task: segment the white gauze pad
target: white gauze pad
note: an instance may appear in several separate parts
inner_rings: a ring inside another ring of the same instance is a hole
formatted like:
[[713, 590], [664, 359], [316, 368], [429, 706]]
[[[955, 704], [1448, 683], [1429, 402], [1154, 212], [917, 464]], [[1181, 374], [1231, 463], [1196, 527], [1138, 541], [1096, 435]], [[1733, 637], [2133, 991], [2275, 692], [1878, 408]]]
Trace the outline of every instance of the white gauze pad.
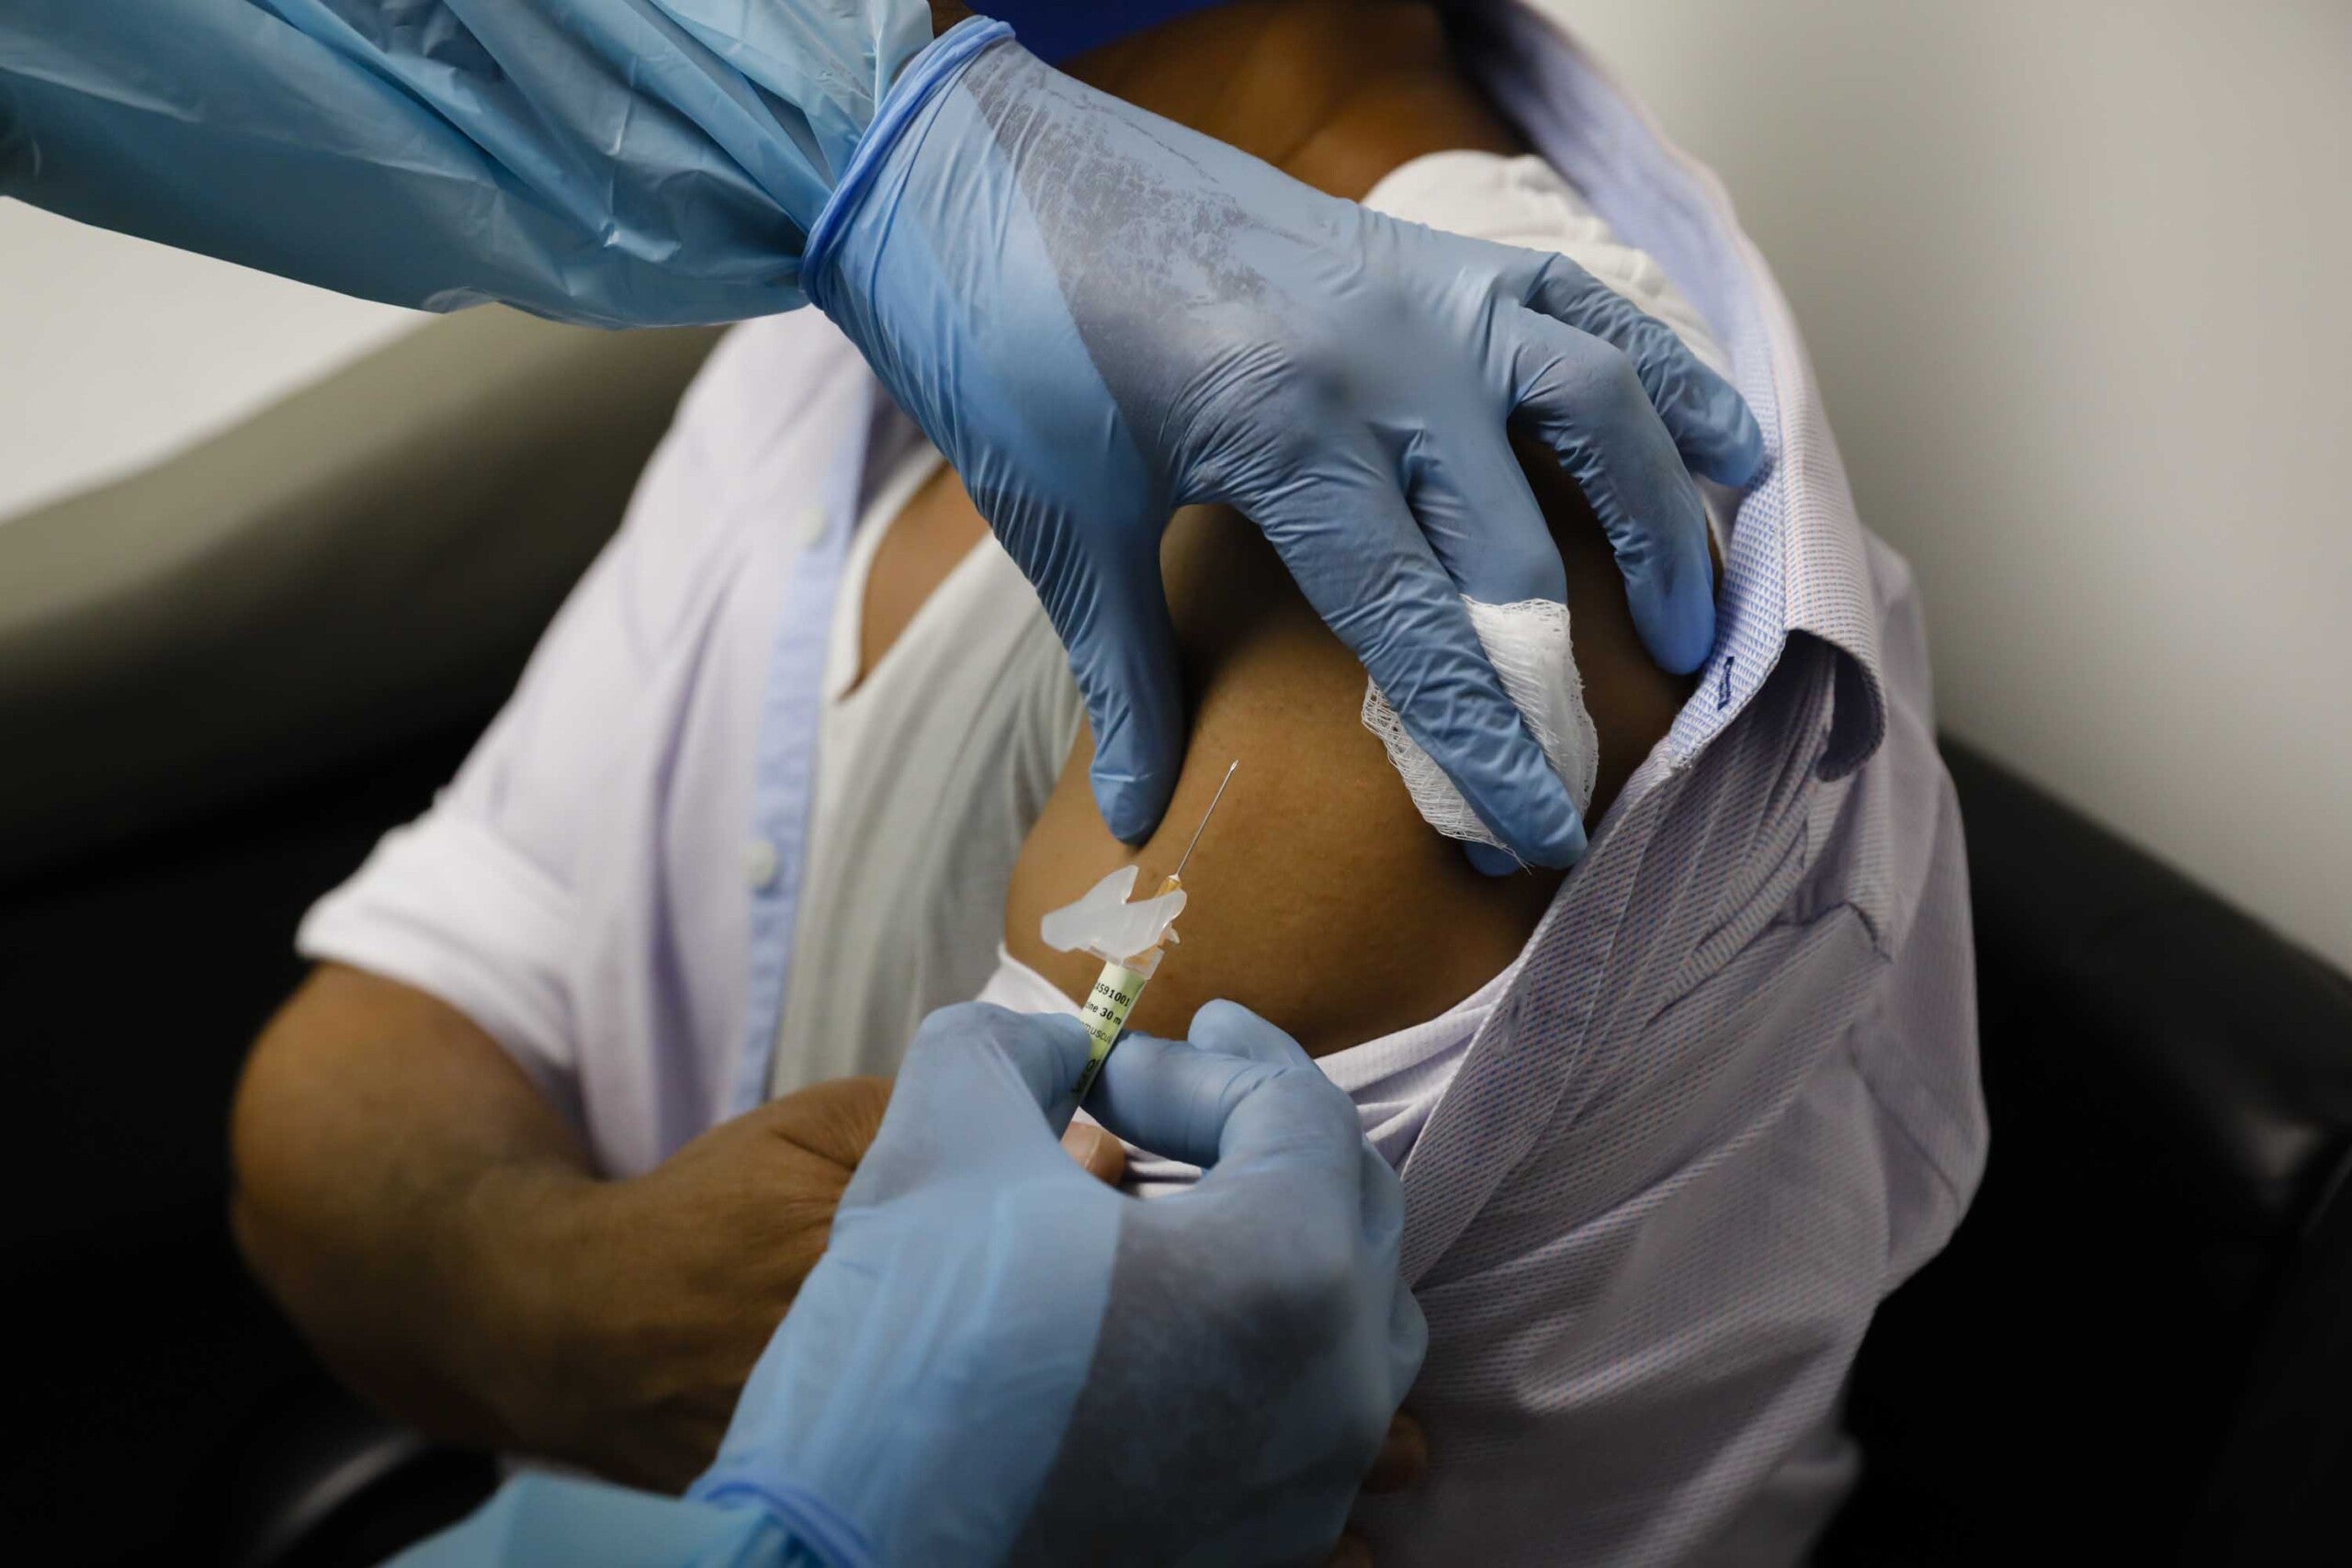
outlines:
[[[1524, 717], [1531, 733], [1566, 785], [1579, 812], [1589, 810], [1598, 767], [1598, 735], [1582, 698], [1580, 675], [1573, 660], [1567, 606], [1544, 599], [1492, 605], [1464, 596], [1474, 627], [1505, 689]], [[1380, 739], [1423, 818], [1440, 833], [1458, 840], [1504, 847], [1470, 807], [1448, 776], [1407, 732], [1400, 717], [1369, 680], [1361, 715], [1364, 726]]]

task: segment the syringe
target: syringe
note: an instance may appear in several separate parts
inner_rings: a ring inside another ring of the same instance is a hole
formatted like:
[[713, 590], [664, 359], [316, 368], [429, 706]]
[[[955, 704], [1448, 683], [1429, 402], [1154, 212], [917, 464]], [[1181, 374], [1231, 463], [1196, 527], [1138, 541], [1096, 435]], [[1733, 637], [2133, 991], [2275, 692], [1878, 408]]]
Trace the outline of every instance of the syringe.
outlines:
[[[1106, 958], [1105, 964], [1080, 1011], [1091, 1041], [1091, 1055], [1075, 1088], [1076, 1100], [1082, 1104], [1125, 1026], [1126, 1021], [1162, 958], [1164, 945], [1180, 940], [1171, 924], [1160, 938], [1141, 953]], [[1230, 763], [1177, 865], [1153, 895], [1154, 898], [1182, 890], [1182, 873], [1238, 767], [1238, 759]]]

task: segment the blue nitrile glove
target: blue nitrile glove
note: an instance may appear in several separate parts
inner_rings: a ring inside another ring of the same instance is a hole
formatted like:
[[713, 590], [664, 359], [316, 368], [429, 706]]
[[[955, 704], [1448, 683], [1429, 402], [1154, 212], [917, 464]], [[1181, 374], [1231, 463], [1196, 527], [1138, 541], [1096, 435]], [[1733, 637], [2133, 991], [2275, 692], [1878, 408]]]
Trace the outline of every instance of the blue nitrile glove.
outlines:
[[687, 1494], [692, 1501], [768, 1510], [796, 1539], [831, 1541], [824, 1562], [899, 1563], [1292, 1561], [1329, 1549], [1419, 1365], [1426, 1338], [1421, 1314], [1396, 1274], [1403, 1207], [1397, 1179], [1363, 1140], [1353, 1106], [1286, 1036], [1236, 1005], [1216, 1003], [1194, 1018], [1191, 1045], [1131, 1035], [1112, 1056], [1089, 1107], [1124, 1137], [1208, 1169], [1194, 1190], [1146, 1203], [1102, 1186], [1057, 1145], [1090, 1043], [1078, 1021], [967, 1004], [932, 1015], [908, 1055], [878, 1136], [841, 1200], [830, 1246], [750, 1380], [715, 1465]]
[[1527, 861], [1564, 865], [1583, 850], [1579, 816], [1487, 662], [1459, 595], [1494, 603], [1565, 598], [1564, 569], [1505, 434], [1516, 412], [1562, 457], [1614, 542], [1637, 625], [1654, 658], [1677, 672], [1697, 668], [1713, 640], [1712, 579], [1702, 500], [1684, 464], [1727, 483], [1745, 482], [1761, 458], [1761, 434], [1738, 396], [1658, 323], [1563, 258], [1440, 233], [1318, 194], [1253, 158], [1084, 86], [1029, 56], [995, 24], [967, 22], [945, 36], [897, 83], [809, 242], [804, 284], [955, 465], [982, 513], [1035, 585], [1069, 652], [1095, 728], [1095, 796], [1113, 832], [1135, 840], [1157, 825], [1176, 779], [1185, 729], [1173, 636], [1159, 571], [1159, 536], [1178, 504], [1229, 502], [1262, 527], [1309, 598], [1487, 825]]
[[408, 1549], [391, 1561], [399, 1568], [828, 1568], [842, 1560], [827, 1552], [821, 1537], [814, 1545], [800, 1539], [797, 1529], [768, 1511], [695, 1502], [578, 1478], [526, 1471], [505, 1483], [491, 1499], [461, 1522]]

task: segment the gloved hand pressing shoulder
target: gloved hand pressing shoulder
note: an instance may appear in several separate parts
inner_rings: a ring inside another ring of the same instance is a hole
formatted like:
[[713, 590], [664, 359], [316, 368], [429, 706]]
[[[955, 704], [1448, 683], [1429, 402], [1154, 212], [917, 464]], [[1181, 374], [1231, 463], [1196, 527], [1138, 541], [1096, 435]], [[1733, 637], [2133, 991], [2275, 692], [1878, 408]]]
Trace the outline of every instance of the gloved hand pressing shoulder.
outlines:
[[1078, 1021], [968, 1005], [933, 1015], [908, 1055], [880, 1134], [841, 1201], [830, 1247], [748, 1384], [718, 1461], [688, 1495], [732, 1510], [756, 1506], [836, 1562], [1291, 1561], [1329, 1548], [1421, 1359], [1426, 1328], [1396, 1271], [1403, 1213], [1397, 1179], [1364, 1142], [1353, 1107], [1289, 1038], [1236, 1005], [1204, 1008], [1189, 1045], [1131, 1035], [1110, 1059], [1091, 1108], [1124, 1137], [1209, 1168], [1192, 1191], [1146, 1204], [1106, 1189], [1075, 1167], [1057, 1143], [1089, 1044]]
[[1695, 669], [1713, 639], [1703, 513], [1685, 467], [1738, 484], [1758, 462], [1761, 437], [1738, 398], [1661, 327], [1563, 259], [1431, 232], [1313, 192], [1253, 158], [1080, 85], [975, 18], [933, 40], [915, 0], [12, 0], [0, 9], [0, 196], [366, 297], [445, 310], [492, 298], [560, 319], [618, 325], [731, 320], [819, 301], [941, 447], [1039, 593], [1069, 649], [1095, 727], [1097, 801], [1119, 837], [1141, 840], [1165, 809], [1182, 752], [1178, 677], [1156, 558], [1160, 529], [1181, 503], [1227, 501], [1262, 525], [1306, 592], [1485, 823], [1524, 860], [1566, 864], [1584, 847], [1578, 815], [1488, 666], [1458, 593], [1496, 604], [1564, 596], [1563, 571], [1503, 434], [1516, 412], [1559, 453], [1615, 541], [1637, 625], [1662, 665]]
[[1702, 500], [1687, 468], [1740, 484], [1761, 460], [1761, 434], [1739, 397], [1657, 323], [1563, 258], [1434, 232], [1317, 193], [1244, 153], [1094, 91], [1027, 55], [999, 24], [971, 20], [946, 33], [896, 82], [809, 238], [802, 281], [955, 465], [981, 512], [1031, 579], [1070, 653], [1095, 731], [1094, 792], [1111, 830], [1130, 841], [1147, 836], [1164, 811], [1181, 760], [1183, 722], [1174, 643], [1158, 565], [1161, 530], [1182, 503], [1227, 502], [1262, 526], [1307, 596], [1488, 827], [1528, 862], [1565, 865], [1585, 847], [1578, 814], [1491, 670], [1461, 601], [1564, 600], [1565, 572], [1505, 434], [1516, 412], [1559, 454], [1613, 539], [1640, 633], [1657, 661], [1679, 673], [1702, 663], [1713, 639], [1712, 578]]

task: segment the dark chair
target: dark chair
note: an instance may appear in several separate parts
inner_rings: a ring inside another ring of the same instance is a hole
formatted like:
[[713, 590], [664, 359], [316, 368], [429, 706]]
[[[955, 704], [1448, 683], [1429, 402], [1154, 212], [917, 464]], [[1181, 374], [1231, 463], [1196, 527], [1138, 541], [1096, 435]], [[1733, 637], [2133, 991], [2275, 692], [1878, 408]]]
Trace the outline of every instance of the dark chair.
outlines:
[[1820, 1554], [1826, 1564], [1979, 1564], [2005, 1561], [2281, 1564], [2352, 1562], [2352, 989], [2342, 976], [1968, 748], [1946, 745], [1967, 826], [1992, 1152], [1980, 1194], [1950, 1247], [1887, 1302], [1860, 1351], [1849, 1414], [1865, 1446], [1865, 1478]]

